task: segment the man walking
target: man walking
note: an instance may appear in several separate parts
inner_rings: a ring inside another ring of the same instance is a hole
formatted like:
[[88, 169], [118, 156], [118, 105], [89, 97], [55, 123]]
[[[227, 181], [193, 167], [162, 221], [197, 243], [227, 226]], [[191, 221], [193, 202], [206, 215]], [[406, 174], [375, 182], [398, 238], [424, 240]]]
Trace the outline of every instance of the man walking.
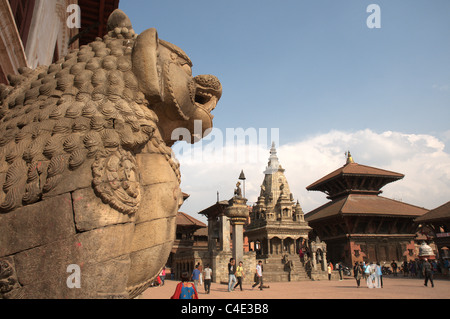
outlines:
[[210, 293], [210, 289], [212, 276], [212, 269], [208, 266], [210, 265], [206, 265], [206, 267], [203, 272], [204, 274], [204, 285], [205, 291], [208, 295]]
[[433, 288], [434, 287], [433, 278], [432, 267], [430, 263], [428, 262], [427, 258], [424, 259], [423, 268], [423, 274], [425, 278], [424, 286], [427, 286], [428, 282], [429, 279]]
[[337, 266], [340, 278], [339, 280], [342, 281], [343, 279], [343, 267], [341, 262], [339, 262]]
[[391, 264], [392, 269], [394, 277], [397, 277], [397, 270], [398, 266], [396, 262], [395, 261], [394, 259]]
[[198, 291], [198, 286], [200, 274], [200, 272], [198, 268], [198, 263], [195, 267], [191, 276], [191, 280], [193, 280], [196, 291]]
[[228, 264], [228, 270], [229, 278], [228, 287], [228, 291], [230, 292], [234, 290], [234, 285], [236, 284], [236, 280], [235, 271], [236, 273], [235, 264], [235, 259], [233, 258], [231, 258], [229, 263]]
[[263, 284], [263, 274], [262, 265], [262, 261], [260, 260], [257, 265], [256, 268], [256, 281], [254, 285], [252, 285], [252, 289], [258, 285], [259, 284], [260, 284], [259, 289], [262, 290]]

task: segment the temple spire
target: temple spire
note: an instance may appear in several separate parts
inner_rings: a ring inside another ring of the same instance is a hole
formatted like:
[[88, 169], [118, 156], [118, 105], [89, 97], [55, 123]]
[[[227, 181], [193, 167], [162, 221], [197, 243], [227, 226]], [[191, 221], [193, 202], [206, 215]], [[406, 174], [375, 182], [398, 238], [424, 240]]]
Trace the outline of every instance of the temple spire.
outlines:
[[275, 172], [277, 172], [280, 167], [279, 161], [277, 156], [277, 152], [275, 146], [275, 142], [272, 142], [272, 146], [270, 150], [270, 155], [268, 165], [265, 172], [263, 173], [267, 174], [271, 174]]

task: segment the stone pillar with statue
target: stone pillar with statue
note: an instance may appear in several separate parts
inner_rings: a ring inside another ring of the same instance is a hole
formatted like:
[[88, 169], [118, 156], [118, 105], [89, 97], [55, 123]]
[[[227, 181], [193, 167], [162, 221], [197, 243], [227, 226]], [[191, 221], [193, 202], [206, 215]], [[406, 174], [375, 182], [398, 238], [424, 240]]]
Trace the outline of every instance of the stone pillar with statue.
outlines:
[[243, 234], [244, 230], [243, 227], [249, 215], [249, 211], [247, 205], [247, 199], [242, 196], [242, 192], [240, 186], [240, 182], [238, 182], [234, 193], [234, 197], [230, 199], [229, 204], [230, 205], [226, 208], [225, 215], [230, 219], [230, 223], [232, 228], [232, 234], [233, 238], [232, 243], [232, 255], [236, 262], [243, 261], [244, 253], [244, 241]]

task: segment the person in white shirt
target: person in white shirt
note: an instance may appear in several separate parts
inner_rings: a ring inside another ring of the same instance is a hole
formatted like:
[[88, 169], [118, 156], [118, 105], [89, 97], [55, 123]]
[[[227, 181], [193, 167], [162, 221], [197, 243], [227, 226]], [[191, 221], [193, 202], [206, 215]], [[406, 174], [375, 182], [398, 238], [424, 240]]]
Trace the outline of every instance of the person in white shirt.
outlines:
[[260, 284], [259, 289], [262, 290], [263, 284], [263, 276], [262, 261], [260, 260], [257, 265], [256, 268], [255, 283], [256, 284], [252, 285], [252, 289], [258, 285], [259, 284]]
[[212, 269], [207, 265], [203, 272], [204, 274], [204, 283], [205, 291], [208, 295], [210, 293], [211, 279], [212, 279], [211, 275], [212, 273]]

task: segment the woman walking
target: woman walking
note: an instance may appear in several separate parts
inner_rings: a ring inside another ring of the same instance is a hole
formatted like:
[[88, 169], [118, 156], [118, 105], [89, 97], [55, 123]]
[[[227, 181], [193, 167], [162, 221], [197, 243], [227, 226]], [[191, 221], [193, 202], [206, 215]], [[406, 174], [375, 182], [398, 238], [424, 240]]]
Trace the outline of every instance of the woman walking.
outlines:
[[327, 268], [328, 276], [328, 280], [331, 280], [332, 270], [331, 262], [329, 262]]
[[237, 282], [235, 286], [234, 287], [235, 290], [237, 286], [240, 286], [240, 290], [243, 291], [242, 282], [243, 282], [244, 274], [243, 263], [241, 260], [239, 263], [239, 266], [236, 267], [236, 276]]
[[358, 289], [360, 286], [360, 282], [363, 270], [362, 271], [362, 266], [357, 262], [355, 262], [355, 264], [353, 268], [354, 276], [355, 279], [356, 281]]

